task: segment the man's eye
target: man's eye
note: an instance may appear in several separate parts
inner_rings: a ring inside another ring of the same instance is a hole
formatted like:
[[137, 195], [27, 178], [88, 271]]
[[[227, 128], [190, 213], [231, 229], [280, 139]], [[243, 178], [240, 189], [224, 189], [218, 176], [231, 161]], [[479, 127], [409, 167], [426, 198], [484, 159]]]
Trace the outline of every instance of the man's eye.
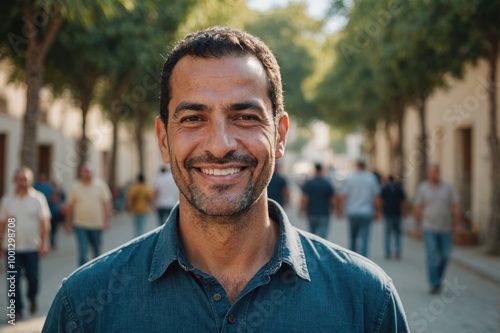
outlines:
[[236, 119], [241, 120], [248, 121], [257, 120], [257, 117], [256, 117], [252, 115], [241, 115]]
[[195, 122], [200, 120], [200, 117], [196, 116], [187, 116], [189, 117], [185, 117], [181, 119], [181, 122]]

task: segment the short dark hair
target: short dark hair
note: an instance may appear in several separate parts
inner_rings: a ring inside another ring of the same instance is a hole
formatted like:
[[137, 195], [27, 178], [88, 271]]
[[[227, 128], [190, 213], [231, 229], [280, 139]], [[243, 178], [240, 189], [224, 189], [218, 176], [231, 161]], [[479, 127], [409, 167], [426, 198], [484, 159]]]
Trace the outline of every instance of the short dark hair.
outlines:
[[322, 164], [320, 163], [315, 163], [315, 170], [316, 172], [320, 172], [322, 169]]
[[145, 182], [145, 178], [144, 174], [140, 173], [137, 175], [137, 181], [143, 183]]
[[229, 27], [221, 27], [217, 26], [198, 31], [187, 35], [175, 45], [168, 55], [163, 67], [161, 78], [160, 107], [160, 117], [166, 126], [168, 122], [168, 104], [171, 98], [172, 87], [171, 86], [171, 79], [172, 73], [177, 63], [185, 56], [191, 56], [201, 58], [220, 58], [232, 56], [240, 56], [251, 55], [256, 57], [263, 66], [269, 81], [268, 93], [272, 103], [273, 111], [273, 116], [279, 119], [284, 112], [282, 83], [281, 78], [280, 69], [276, 59], [272, 52], [264, 42], [256, 37], [240, 30]]
[[364, 170], [366, 167], [366, 165], [364, 161], [360, 159], [359, 158], [356, 162], [356, 166], [360, 168], [362, 170]]

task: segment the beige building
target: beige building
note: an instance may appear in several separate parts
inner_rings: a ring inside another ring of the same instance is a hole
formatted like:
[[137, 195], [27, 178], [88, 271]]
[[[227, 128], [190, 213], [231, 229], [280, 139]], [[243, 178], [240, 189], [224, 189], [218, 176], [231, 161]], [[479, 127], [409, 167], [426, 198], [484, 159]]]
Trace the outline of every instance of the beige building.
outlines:
[[[468, 68], [463, 80], [449, 80], [450, 89], [437, 91], [427, 102], [426, 121], [428, 139], [427, 148], [430, 163], [436, 163], [440, 165], [443, 180], [453, 183], [460, 198], [460, 205], [462, 212], [469, 216], [479, 233], [480, 239], [484, 237], [486, 224], [490, 211], [490, 199], [491, 187], [489, 146], [487, 141], [488, 129], [488, 64], [483, 61], [474, 66]], [[418, 168], [421, 156], [418, 146], [420, 127], [417, 111], [409, 107], [406, 111], [404, 122], [404, 159], [406, 170], [404, 183], [409, 196], [412, 200], [417, 186]], [[390, 172], [394, 162], [391, 158], [389, 145], [386, 133], [386, 128], [381, 123], [376, 135], [376, 152], [373, 160], [374, 168], [386, 175]], [[500, 88], [497, 84], [497, 105], [500, 105]], [[497, 78], [500, 78], [500, 58], [498, 68]], [[500, 115], [498, 125], [500, 129]]]
[[[78, 159], [76, 147], [78, 140], [81, 136], [81, 112], [74, 104], [69, 95], [55, 99], [48, 88], [43, 88], [40, 95], [40, 115], [38, 131], [38, 172], [43, 171], [51, 178], [67, 189], [76, 177], [76, 170]], [[23, 116], [25, 111], [26, 91], [24, 84], [14, 84], [8, 82], [8, 73], [9, 67], [6, 62], [0, 62], [0, 196], [13, 188], [12, 178], [15, 169], [19, 167]], [[91, 140], [90, 161], [94, 166], [97, 176], [106, 179], [112, 140], [112, 126], [98, 107], [93, 107], [88, 111], [87, 122], [87, 137]], [[117, 186], [121, 186], [134, 179], [139, 169], [137, 152], [130, 125], [121, 124], [119, 130], [118, 155], [116, 173]], [[145, 134], [146, 178], [151, 184], [161, 163], [160, 155], [158, 150], [154, 133], [152, 128]]]

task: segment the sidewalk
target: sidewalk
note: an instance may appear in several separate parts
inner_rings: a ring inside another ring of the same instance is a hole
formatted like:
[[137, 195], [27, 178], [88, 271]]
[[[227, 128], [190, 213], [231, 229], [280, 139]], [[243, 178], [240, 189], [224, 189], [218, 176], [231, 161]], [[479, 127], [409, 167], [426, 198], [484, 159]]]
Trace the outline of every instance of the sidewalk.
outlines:
[[[484, 250], [481, 245], [469, 246], [463, 246], [453, 245], [451, 256], [451, 260], [455, 263], [472, 271], [482, 277], [500, 285], [500, 257], [489, 256], [484, 253]], [[407, 237], [413, 238], [412, 233], [414, 222], [413, 218], [409, 218], [404, 221], [405, 236]], [[422, 241], [414, 240], [420, 242]]]

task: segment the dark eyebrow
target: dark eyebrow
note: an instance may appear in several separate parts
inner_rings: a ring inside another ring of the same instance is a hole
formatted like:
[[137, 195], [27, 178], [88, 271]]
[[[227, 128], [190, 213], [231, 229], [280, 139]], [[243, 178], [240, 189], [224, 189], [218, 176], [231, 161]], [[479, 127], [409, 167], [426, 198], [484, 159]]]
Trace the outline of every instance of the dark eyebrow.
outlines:
[[207, 111], [208, 109], [209, 108], [205, 105], [199, 103], [189, 102], [182, 102], [175, 107], [174, 114], [175, 114], [181, 111], [189, 110], [196, 111]]
[[229, 109], [234, 111], [250, 109], [257, 111], [262, 114], [266, 113], [265, 112], [263, 108], [258, 104], [254, 102], [250, 101], [242, 101], [244, 102], [239, 102], [231, 104], [229, 107]]

